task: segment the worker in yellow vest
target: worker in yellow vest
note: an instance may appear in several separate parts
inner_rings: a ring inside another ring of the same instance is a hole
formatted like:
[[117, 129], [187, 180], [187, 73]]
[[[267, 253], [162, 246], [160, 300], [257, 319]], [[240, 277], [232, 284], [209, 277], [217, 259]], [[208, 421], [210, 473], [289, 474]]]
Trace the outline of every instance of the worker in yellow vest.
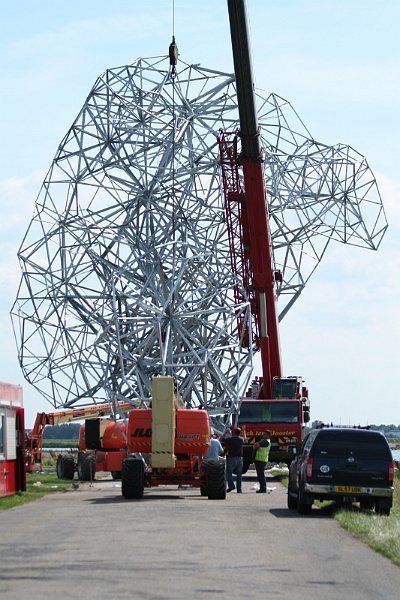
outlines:
[[254, 462], [258, 480], [259, 482], [259, 489], [257, 493], [267, 493], [267, 485], [266, 481], [265, 472], [266, 465], [268, 461], [271, 444], [270, 439], [271, 432], [267, 430], [263, 432], [262, 438], [254, 444], [254, 449], [255, 453], [254, 458]]

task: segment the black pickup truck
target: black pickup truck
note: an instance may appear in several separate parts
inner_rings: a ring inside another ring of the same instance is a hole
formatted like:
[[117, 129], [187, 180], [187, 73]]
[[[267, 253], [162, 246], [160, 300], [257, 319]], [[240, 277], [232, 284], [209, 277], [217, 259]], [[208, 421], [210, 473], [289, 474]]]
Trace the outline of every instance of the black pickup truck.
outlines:
[[314, 500], [332, 500], [344, 503], [359, 502], [362, 509], [375, 509], [376, 514], [389, 515], [393, 500], [394, 461], [384, 434], [377, 431], [354, 428], [324, 428], [312, 430], [305, 438], [301, 448], [297, 455], [295, 447], [291, 448], [294, 458], [290, 465], [288, 491], [288, 509], [297, 509], [300, 514], [307, 514], [311, 512], [311, 508]]

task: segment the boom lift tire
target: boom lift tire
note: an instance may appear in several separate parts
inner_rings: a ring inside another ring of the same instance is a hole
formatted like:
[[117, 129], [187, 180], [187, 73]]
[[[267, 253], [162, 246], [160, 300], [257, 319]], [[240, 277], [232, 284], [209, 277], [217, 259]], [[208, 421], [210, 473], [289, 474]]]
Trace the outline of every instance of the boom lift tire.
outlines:
[[226, 498], [226, 476], [225, 461], [212, 460], [208, 460], [206, 466], [207, 487], [208, 499], [217, 500], [221, 500]]
[[96, 457], [94, 453], [81, 452], [78, 457], [78, 468], [77, 466], [78, 473], [78, 477], [80, 481], [92, 481], [95, 479], [96, 469]]
[[202, 497], [204, 497], [208, 496], [208, 491], [207, 470], [207, 466], [209, 461], [208, 459], [204, 459], [201, 464], [201, 470], [204, 475], [204, 481], [203, 485], [200, 486], [200, 492]]
[[56, 473], [58, 478], [61, 479], [63, 478], [63, 457], [60, 453], [57, 458], [56, 467]]
[[64, 455], [59, 454], [57, 459], [56, 468], [57, 477], [60, 479], [64, 479], [73, 480], [74, 476], [76, 465], [74, 458], [72, 456]]
[[142, 459], [132, 458], [128, 458], [123, 461], [122, 476], [122, 494], [125, 499], [142, 499], [144, 492], [144, 465]]
[[201, 464], [201, 470], [204, 475], [204, 483], [200, 488], [200, 492], [202, 497], [204, 497], [208, 496], [208, 489], [207, 472], [207, 468], [209, 461], [209, 459], [203, 459], [202, 463]]

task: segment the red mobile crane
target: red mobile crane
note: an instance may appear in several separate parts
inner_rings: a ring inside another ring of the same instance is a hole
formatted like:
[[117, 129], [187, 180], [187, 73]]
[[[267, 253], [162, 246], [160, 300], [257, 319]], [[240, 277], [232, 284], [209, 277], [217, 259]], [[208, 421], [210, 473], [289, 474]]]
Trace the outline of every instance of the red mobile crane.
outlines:
[[[238, 103], [240, 130], [234, 133], [221, 132], [218, 138], [227, 218], [232, 270], [242, 283], [251, 304], [253, 323], [250, 332], [243, 320], [238, 320], [238, 331], [244, 347], [252, 345], [261, 354], [262, 377], [255, 380], [246, 397], [242, 399], [236, 423], [245, 429], [249, 443], [244, 450], [244, 471], [252, 461], [252, 444], [260, 438], [264, 429], [272, 431], [270, 461], [291, 461], [286, 446], [301, 443], [303, 426], [309, 419], [309, 405], [308, 394], [301, 377], [282, 378], [282, 372], [276, 297], [276, 283], [282, 280], [282, 274], [274, 265], [268, 206], [266, 195], [262, 148], [257, 116], [247, 22], [245, 0], [228, 0], [228, 7]], [[237, 302], [245, 300], [238, 284], [234, 291]], [[242, 181], [239, 174], [239, 166], [242, 170]], [[238, 151], [239, 140], [242, 147]]]

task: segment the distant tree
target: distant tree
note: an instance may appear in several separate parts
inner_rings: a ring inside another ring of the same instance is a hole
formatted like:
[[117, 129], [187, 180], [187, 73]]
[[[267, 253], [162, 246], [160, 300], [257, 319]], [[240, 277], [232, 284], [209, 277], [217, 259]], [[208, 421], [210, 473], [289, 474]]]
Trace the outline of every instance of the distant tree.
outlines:
[[51, 426], [49, 425], [44, 429], [43, 439], [78, 439], [80, 430], [81, 424], [77, 423], [67, 423], [63, 424]]
[[400, 426], [397, 426], [393, 424], [385, 425], [386, 424], [376, 425], [372, 425], [371, 423], [370, 427], [371, 429], [381, 431], [387, 432], [390, 431], [398, 431], [400, 430]]

